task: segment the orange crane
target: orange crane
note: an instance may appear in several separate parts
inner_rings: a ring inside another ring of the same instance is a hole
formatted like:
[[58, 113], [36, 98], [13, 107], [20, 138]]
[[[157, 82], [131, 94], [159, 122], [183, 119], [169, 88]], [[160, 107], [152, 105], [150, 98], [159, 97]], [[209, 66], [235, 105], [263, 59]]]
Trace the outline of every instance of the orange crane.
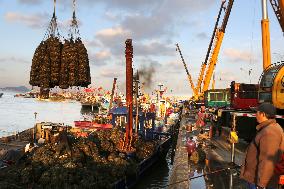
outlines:
[[182, 53], [178, 44], [176, 44], [177, 48], [177, 50], [178, 50], [182, 60], [182, 62], [186, 71], [187, 76], [192, 90], [193, 92], [193, 97], [196, 101], [198, 98], [198, 91], [196, 89], [192, 80], [192, 78], [188, 70], [184, 59]]
[[225, 15], [221, 26], [222, 27], [217, 29], [215, 37], [216, 41], [215, 46], [213, 50], [212, 54], [210, 58], [208, 67], [206, 73], [205, 78], [204, 76], [203, 86], [201, 94], [202, 96], [204, 93], [204, 91], [208, 90], [209, 84], [216, 65], [218, 56], [220, 49], [224, 36], [226, 28], [231, 11], [234, 1], [235, 0], [229, 0], [228, 5], [227, 4]]

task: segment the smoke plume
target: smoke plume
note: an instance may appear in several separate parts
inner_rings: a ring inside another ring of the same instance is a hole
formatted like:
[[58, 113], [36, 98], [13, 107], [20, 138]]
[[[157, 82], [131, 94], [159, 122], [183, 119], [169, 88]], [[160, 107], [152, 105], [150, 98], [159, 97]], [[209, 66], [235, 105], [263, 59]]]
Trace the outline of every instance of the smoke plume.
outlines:
[[139, 70], [139, 76], [140, 82], [145, 84], [145, 88], [149, 89], [149, 87], [150, 89], [153, 83], [153, 77], [155, 73], [155, 69], [153, 65], [145, 66], [144, 64]]

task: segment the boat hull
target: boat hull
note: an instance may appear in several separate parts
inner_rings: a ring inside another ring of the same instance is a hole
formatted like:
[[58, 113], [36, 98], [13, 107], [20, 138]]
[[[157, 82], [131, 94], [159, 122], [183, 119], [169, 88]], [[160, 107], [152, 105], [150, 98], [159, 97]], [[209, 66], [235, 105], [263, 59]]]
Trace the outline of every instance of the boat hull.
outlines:
[[169, 137], [159, 145], [157, 149], [153, 155], [139, 163], [139, 165], [136, 173], [137, 174], [132, 176], [124, 178], [118, 181], [113, 185], [113, 189], [117, 189], [134, 188], [135, 185], [151, 167], [161, 159], [166, 157], [167, 154], [169, 149], [170, 149], [172, 140], [171, 137]]

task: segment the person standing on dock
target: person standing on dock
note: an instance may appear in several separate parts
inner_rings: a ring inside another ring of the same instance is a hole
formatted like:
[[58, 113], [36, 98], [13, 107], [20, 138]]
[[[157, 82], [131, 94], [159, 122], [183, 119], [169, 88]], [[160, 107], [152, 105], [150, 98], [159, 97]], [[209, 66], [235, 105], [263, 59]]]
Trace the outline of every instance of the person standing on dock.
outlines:
[[200, 129], [205, 126], [205, 120], [206, 116], [205, 111], [205, 107], [203, 106], [201, 106], [200, 110], [197, 115], [197, 119], [196, 124], [197, 128]]
[[276, 122], [275, 118], [276, 110], [272, 104], [268, 103], [263, 103], [253, 110], [257, 111], [256, 113], [256, 118], [259, 125], [256, 126], [257, 134], [248, 147], [246, 154], [245, 160], [242, 166], [241, 171], [240, 177], [245, 180], [248, 184], [249, 189], [276, 189], [278, 185], [278, 181], [279, 177], [274, 171], [275, 165], [279, 162], [282, 152], [284, 142], [283, 131], [280, 125]]
[[186, 144], [188, 155], [188, 157], [189, 159], [192, 154], [196, 149], [196, 144], [194, 140], [193, 141], [193, 137], [190, 137], [189, 141], [188, 139]]

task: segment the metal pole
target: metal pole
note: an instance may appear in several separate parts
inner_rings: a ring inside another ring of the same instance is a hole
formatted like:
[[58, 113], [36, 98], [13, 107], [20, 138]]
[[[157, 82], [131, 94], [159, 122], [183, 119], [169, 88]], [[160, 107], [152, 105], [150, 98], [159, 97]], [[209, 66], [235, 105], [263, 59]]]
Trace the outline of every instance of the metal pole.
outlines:
[[267, 0], [262, 0], [262, 18], [264, 19], [268, 19], [267, 3]]
[[126, 63], [126, 99], [128, 111], [128, 122], [126, 126], [126, 145], [130, 144], [129, 143], [130, 136], [132, 136], [133, 118], [133, 75], [132, 64], [133, 52], [132, 39], [128, 39], [125, 41], [126, 47], [125, 53]]
[[135, 126], [135, 132], [138, 136], [138, 127], [139, 113], [139, 109], [138, 94], [138, 70], [137, 73], [135, 83], [135, 99], [136, 111]]
[[[235, 161], [235, 143], [232, 143], [231, 146], [231, 163], [234, 163]], [[235, 132], [236, 130], [236, 116], [234, 113], [233, 116], [232, 131]]]
[[36, 121], [37, 117], [37, 112], [34, 112], [35, 119], [34, 130], [33, 136], [34, 140], [34, 143], [36, 143], [36, 139], [37, 127]]
[[229, 189], [233, 189], [233, 170], [230, 169], [229, 172], [230, 170], [230, 184], [229, 182], [230, 186], [229, 184]]
[[231, 148], [231, 162], [234, 163], [235, 157], [235, 143], [232, 143]]

